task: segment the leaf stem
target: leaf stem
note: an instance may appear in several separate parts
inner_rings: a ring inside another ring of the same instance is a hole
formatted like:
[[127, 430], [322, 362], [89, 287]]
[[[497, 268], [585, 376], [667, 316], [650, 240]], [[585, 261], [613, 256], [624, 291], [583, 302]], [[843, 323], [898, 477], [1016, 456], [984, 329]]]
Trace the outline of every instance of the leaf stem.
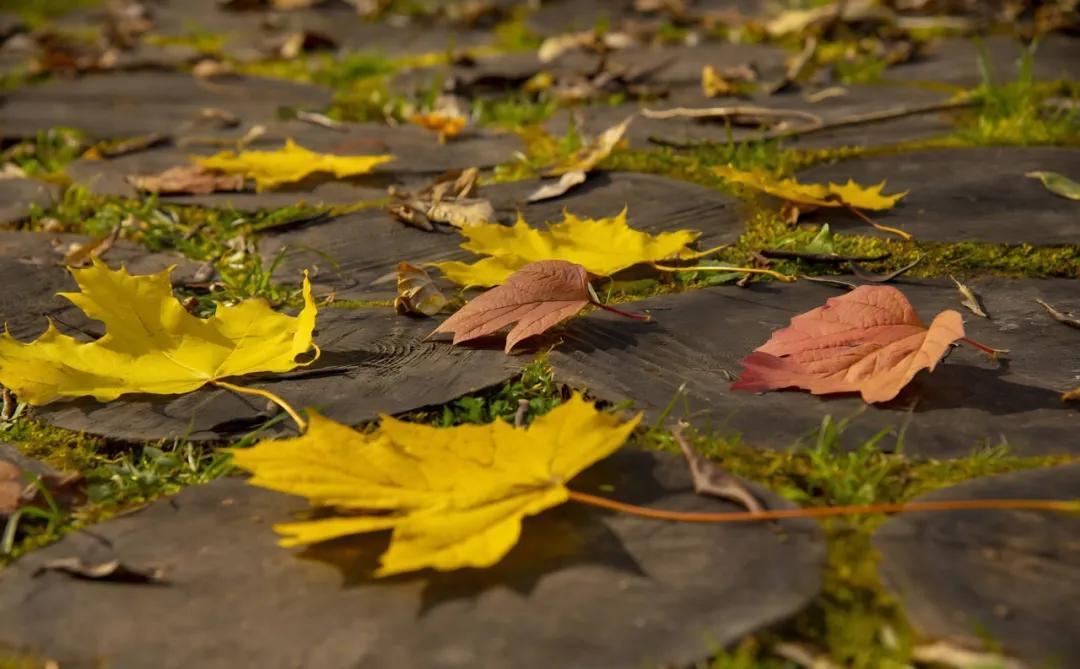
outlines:
[[993, 359], [997, 358], [999, 354], [1008, 352], [1007, 350], [1001, 349], [996, 349], [980, 343], [967, 337], [962, 337], [960, 341], [987, 354], [987, 355]]
[[593, 299], [590, 299], [590, 303], [600, 308], [635, 320], [644, 321], [648, 321], [652, 318], [649, 315], [635, 312], [625, 311]]
[[625, 503], [569, 489], [569, 499], [580, 503], [651, 519], [684, 522], [714, 523], [765, 521], [792, 518], [817, 518], [854, 515], [965, 510], [1026, 510], [1072, 512], [1080, 512], [1080, 500], [1010, 499], [958, 500], [815, 507], [758, 511], [715, 512], [684, 512], [656, 509]]
[[905, 231], [878, 223], [854, 207], [845, 203], [844, 205], [848, 211], [873, 227], [883, 232], [897, 235], [906, 241], [911, 241], [914, 237]]
[[771, 270], [765, 269], [728, 266], [698, 266], [680, 267], [663, 265], [656, 263], [651, 263], [654, 268], [662, 271], [681, 272], [708, 271], [740, 272], [750, 274], [763, 274], [771, 276], [783, 282], [793, 282], [797, 280], [796, 277]]
[[217, 380], [212, 380], [211, 384], [237, 393], [256, 396], [264, 398], [274, 403], [287, 413], [296, 424], [300, 433], [306, 432], [307, 423], [294, 408], [279, 396], [269, 391], [250, 387], [236, 385], [225, 381]]

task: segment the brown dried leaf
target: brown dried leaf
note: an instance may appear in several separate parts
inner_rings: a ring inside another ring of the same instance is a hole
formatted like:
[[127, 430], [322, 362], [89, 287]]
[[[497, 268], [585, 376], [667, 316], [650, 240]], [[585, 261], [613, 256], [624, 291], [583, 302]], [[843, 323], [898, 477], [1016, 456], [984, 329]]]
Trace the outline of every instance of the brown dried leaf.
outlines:
[[979, 299], [972, 289], [955, 278], [950, 276], [950, 278], [955, 284], [962, 297], [961, 304], [977, 316], [988, 319], [989, 317], [982, 307]]
[[409, 314], [427, 316], [433, 316], [447, 306], [448, 300], [435, 284], [431, 277], [424, 269], [406, 262], [400, 262], [397, 266], [396, 271], [398, 295], [394, 302], [395, 309], [401, 314]]
[[684, 425], [681, 423], [671, 430], [672, 436], [680, 448], [688, 464], [695, 491], [699, 494], [714, 496], [734, 502], [742, 506], [749, 512], [761, 512], [763, 508], [755, 496], [739, 479], [723, 469], [717, 464], [704, 456], [689, 444], [683, 433]]
[[587, 271], [581, 265], [559, 260], [545, 260], [528, 264], [514, 273], [501, 285], [491, 289], [468, 303], [436, 328], [432, 335], [439, 333], [453, 333], [453, 343], [457, 344], [492, 334], [509, 325], [515, 324], [507, 335], [504, 351], [508, 354], [517, 343], [528, 337], [540, 334], [576, 314], [590, 302]]
[[1080, 320], [1067, 313], [1058, 310], [1046, 302], [1040, 299], [1036, 299], [1037, 303], [1044, 307], [1048, 314], [1057, 321], [1075, 328], [1080, 328]]
[[62, 264], [71, 267], [87, 267], [94, 258], [99, 258], [112, 248], [118, 239], [122, 228], [122, 224], [117, 224], [106, 237], [86, 244], [74, 244], [63, 257]]
[[232, 192], [244, 190], [244, 176], [240, 174], [222, 174], [206, 170], [198, 166], [191, 165], [170, 168], [156, 175], [131, 175], [126, 178], [137, 190], [161, 194], [208, 194], [216, 192]]
[[583, 183], [586, 179], [586, 173], [584, 169], [563, 173], [557, 182], [550, 182], [542, 186], [529, 195], [526, 199], [527, 202], [536, 202], [559, 197], [575, 186]]
[[897, 289], [885, 286], [860, 286], [850, 293], [829, 299], [825, 305], [794, 317], [788, 327], [774, 332], [771, 339], [742, 361], [744, 371], [731, 389], [758, 392], [794, 387], [805, 389], [814, 394], [859, 392], [866, 403], [888, 402], [924, 368], [932, 371], [953, 343], [964, 338], [963, 320], [958, 311], [946, 310], [937, 315], [928, 328], [919, 318], [905, 296]]

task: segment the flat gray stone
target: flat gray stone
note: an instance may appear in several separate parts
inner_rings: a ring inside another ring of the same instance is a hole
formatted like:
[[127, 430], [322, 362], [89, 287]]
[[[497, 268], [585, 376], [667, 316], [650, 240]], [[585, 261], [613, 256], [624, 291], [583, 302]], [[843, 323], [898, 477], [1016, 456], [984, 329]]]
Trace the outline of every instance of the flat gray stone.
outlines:
[[[935, 458], [964, 456], [977, 446], [1007, 442], [1014, 452], [1024, 454], [1080, 452], [1075, 435], [1080, 423], [1080, 412], [1061, 403], [1059, 392], [1080, 385], [1080, 333], [1050, 319], [1034, 299], [1041, 298], [1060, 309], [1080, 313], [1075, 282], [1063, 280], [1020, 280], [986, 279], [967, 282], [980, 296], [993, 321], [976, 318], [959, 305], [960, 295], [948, 280], [896, 282], [926, 323], [941, 310], [951, 308], [964, 314], [969, 337], [985, 344], [1011, 351], [1000, 366], [967, 346], [953, 352], [932, 374], [923, 372], [891, 403], [866, 407], [858, 396], [813, 396], [803, 391], [776, 391], [759, 395], [728, 389], [741, 372], [739, 361], [768, 340], [773, 331], [788, 325], [791, 317], [821, 305], [838, 290], [804, 281], [793, 284], [754, 284], [750, 288], [720, 287], [649, 299], [631, 305], [634, 310], [652, 312], [653, 322], [641, 323], [599, 312], [574, 320], [558, 335], [559, 345], [548, 355], [557, 379], [613, 401], [630, 399], [652, 419], [660, 415], [686, 383], [686, 399], [676, 402], [671, 419], [685, 418], [698, 427], [741, 432], [749, 445], [783, 449], [818, 426], [825, 415], [841, 418], [864, 412], [855, 419], [845, 440], [855, 446], [885, 427], [906, 427], [904, 453]], [[890, 449], [893, 441], [885, 439], [880, 447]]]
[[[888, 80], [944, 84], [966, 87], [975, 87], [982, 83], [979, 62], [979, 52], [976, 41], [972, 39], [951, 38], [937, 40], [926, 46], [921, 54], [911, 62], [888, 69], [883, 76]], [[1043, 36], [1035, 53], [1033, 64], [1033, 77], [1038, 80], [1076, 79], [1080, 74], [1080, 39], [1064, 35], [1052, 34]], [[982, 37], [993, 82], [999, 84], [1015, 81], [1019, 73], [1018, 64], [1025, 47], [1019, 40], [1006, 36]]]
[[17, 139], [31, 137], [38, 132], [60, 126], [74, 127], [97, 139], [131, 137], [155, 132], [172, 133], [196, 128], [200, 110], [207, 108], [223, 109], [237, 116], [244, 125], [273, 118], [279, 107], [298, 107], [317, 110], [329, 105], [330, 93], [318, 87], [275, 80], [230, 76], [203, 83], [189, 74], [162, 72], [123, 72], [86, 75], [73, 80], [54, 80], [5, 92], [0, 97], [0, 139]]
[[[323, 356], [311, 366], [280, 375], [259, 375], [234, 379], [235, 383], [270, 390], [298, 408], [311, 407], [340, 422], [356, 424], [376, 418], [381, 413], [397, 414], [429, 406], [442, 405], [458, 397], [500, 384], [515, 375], [529, 361], [527, 357], [504, 355], [501, 344], [485, 350], [447, 347], [423, 339], [436, 327], [435, 321], [402, 316], [387, 307], [356, 310], [324, 308], [319, 312], [316, 339]], [[272, 414], [264, 400], [214, 388], [205, 388], [180, 396], [129, 395], [104, 405], [89, 398], [43, 406], [35, 410], [43, 419], [56, 426], [125, 441], [136, 442], [185, 436], [194, 440], [214, 440], [235, 437], [263, 424]], [[287, 421], [277, 426], [276, 432], [293, 429]]]
[[[811, 168], [799, 173], [799, 179], [809, 182], [845, 182], [852, 177], [865, 186], [887, 180], [886, 193], [910, 191], [891, 211], [875, 213], [875, 220], [904, 230], [918, 239], [949, 242], [976, 241], [995, 243], [1027, 243], [1039, 245], [1075, 244], [1080, 237], [1080, 209], [1075, 202], [1050, 193], [1039, 180], [1025, 177], [1028, 171], [1045, 170], [1074, 176], [1080, 173], [1080, 150], [1072, 148], [1038, 147], [980, 147], [922, 151], [852, 160]], [[810, 220], [828, 221], [836, 230], [885, 235], [848, 214], [835, 211], [822, 211], [809, 216]]]
[[[820, 529], [813, 523], [749, 524], [701, 524], [658, 522], [567, 503], [525, 521], [520, 543], [495, 567], [441, 573], [428, 571], [376, 581], [366, 577], [386, 543], [386, 535], [347, 538], [296, 553], [277, 547], [271, 525], [306, 507], [300, 499], [250, 487], [234, 478], [191, 488], [140, 511], [72, 534], [57, 544], [29, 554], [5, 570], [0, 586], [0, 644], [36, 652], [71, 667], [104, 661], [115, 667], [298, 667], [519, 667], [523, 669], [584, 665], [597, 667], [690, 666], [745, 635], [791, 616], [818, 592], [825, 551]], [[573, 479], [574, 488], [663, 508], [690, 510], [735, 510], [733, 505], [695, 495], [681, 457], [625, 449]], [[165, 585], [139, 586], [89, 582], [54, 573], [31, 576], [47, 560], [74, 556], [93, 562], [117, 558], [132, 567], [164, 568]], [[139, 620], [159, 623], [168, 633], [151, 633]], [[762, 495], [770, 507], [785, 504], [774, 495]]]
[[[936, 637], [949, 636], [978, 642], [988, 637], [1006, 652], [1031, 666], [1068, 667], [1080, 665], [1080, 635], [1075, 617], [1068, 614], [1080, 598], [1080, 518], [1070, 514], [1029, 511], [958, 511], [902, 514], [885, 522], [876, 533], [875, 545], [883, 555], [882, 574], [887, 585], [903, 603], [908, 619], [923, 633]], [[1080, 465], [1073, 464], [1049, 469], [1030, 470], [975, 480], [922, 496], [917, 501], [963, 500], [993, 498], [1076, 499], [1080, 494]]]
[[7, 225], [19, 222], [29, 217], [33, 206], [48, 207], [58, 199], [59, 190], [55, 185], [29, 178], [8, 178], [0, 180], [0, 225]]
[[[464, 238], [454, 232], [424, 232], [402, 224], [380, 208], [352, 214], [327, 222], [261, 236], [259, 250], [269, 263], [285, 252], [276, 274], [281, 279], [298, 276], [304, 268], [319, 268], [314, 280], [326, 288], [335, 290], [338, 296], [353, 299], [391, 299], [397, 294], [394, 281], [373, 283], [393, 272], [398, 262], [404, 260], [414, 264], [452, 259], [467, 260], [480, 257], [459, 249]], [[539, 179], [482, 187], [477, 195], [491, 200], [501, 223], [509, 224], [516, 220], [519, 210], [530, 225], [543, 229], [545, 222], [561, 222], [563, 209], [580, 216], [611, 217], [626, 207], [630, 226], [654, 233], [667, 230], [694, 229], [704, 232], [697, 245], [702, 249], [735, 241], [743, 229], [732, 199], [714, 190], [656, 175], [599, 172], [591, 174], [586, 182], [560, 198], [529, 204], [524, 199], [541, 185]]]
[[[46, 330], [48, 317], [53, 319], [58, 328], [71, 334], [84, 330], [91, 322], [66, 299], [56, 296], [59, 291], [78, 291], [77, 286], [67, 270], [61, 264], [66, 249], [73, 243], [86, 244], [91, 238], [79, 235], [0, 230], [0, 284], [6, 288], [0, 292], [0, 324], [5, 324], [13, 337], [25, 341], [35, 338]], [[120, 240], [101, 258], [114, 268], [123, 263], [132, 273], [150, 273], [160, 271], [171, 265], [178, 265], [172, 276], [175, 283], [191, 277], [197, 266], [175, 253], [150, 253], [135, 244]]]

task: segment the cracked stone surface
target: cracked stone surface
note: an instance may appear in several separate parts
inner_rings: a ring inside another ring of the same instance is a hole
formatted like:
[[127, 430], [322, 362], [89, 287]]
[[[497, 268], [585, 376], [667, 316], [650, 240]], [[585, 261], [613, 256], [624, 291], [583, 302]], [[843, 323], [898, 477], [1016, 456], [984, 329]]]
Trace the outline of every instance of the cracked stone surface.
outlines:
[[[960, 306], [960, 295], [949, 281], [903, 281], [898, 284], [926, 323], [943, 308], [957, 309], [965, 316], [968, 337], [994, 347], [1011, 350], [1005, 361], [995, 362], [967, 347], [956, 350], [932, 373], [923, 372], [891, 403], [866, 407], [857, 396], [816, 397], [802, 391], [779, 391], [759, 395], [728, 390], [741, 371], [738, 361], [769, 339], [772, 331], [787, 326], [791, 317], [818, 306], [839, 293], [833, 288], [809, 283], [754, 285], [747, 289], [719, 287], [634, 302], [634, 310], [651, 312], [654, 321], [643, 324], [600, 312], [572, 321], [557, 337], [561, 342], [548, 357], [558, 379], [612, 401], [631, 400], [654, 419], [676, 398], [679, 387], [686, 383], [685, 399], [677, 399], [671, 418], [686, 418], [694, 425], [741, 433], [749, 445], [785, 449], [829, 414], [837, 419], [858, 414], [849, 431], [848, 444], [860, 443], [885, 427], [905, 428], [904, 453], [915, 456], [961, 457], [979, 446], [1007, 442], [1015, 454], [1078, 453], [1078, 444], [1072, 436], [1080, 423], [1080, 412], [1061, 403], [1059, 393], [1077, 385], [1080, 374], [1080, 338], [1075, 330], [1052, 320], [1034, 300], [1039, 297], [1065, 311], [1080, 311], [1074, 282], [1065, 280], [1016, 280], [991, 279], [970, 282], [993, 320], [977, 319]], [[880, 446], [889, 450], [891, 440], [885, 439]]]
[[[907, 514], [893, 517], [877, 530], [874, 543], [883, 556], [883, 575], [888, 586], [904, 605], [909, 618], [920, 631], [931, 636], [978, 640], [989, 634], [1008, 654], [1035, 666], [1073, 666], [1080, 662], [1080, 646], [1075, 620], [1064, 612], [1071, 611], [1080, 596], [1080, 520], [1074, 515], [1050, 512], [981, 510]], [[1072, 465], [1018, 472], [974, 480], [925, 495], [915, 501], [937, 501], [1006, 498], [1041, 499], [1076, 499], [1080, 494], [1080, 465]]]
[[[140, 511], [71, 535], [14, 563], [0, 582], [0, 644], [26, 648], [72, 667], [103, 659], [113, 666], [226, 667], [252, 663], [269, 668], [303, 666], [338, 667], [539, 667], [570, 666], [587, 656], [597, 666], [687, 666], [708, 657], [712, 649], [792, 615], [818, 591], [825, 548], [814, 523], [786, 521], [777, 525], [665, 523], [568, 504], [525, 520], [521, 541], [495, 568], [440, 573], [428, 571], [375, 581], [367, 577], [387, 536], [345, 538], [296, 553], [275, 547], [270, 525], [305, 507], [303, 500], [247, 486], [235, 478], [191, 488]], [[694, 495], [684, 462], [678, 456], [627, 450], [615, 454], [573, 480], [581, 491], [615, 490], [620, 499], [678, 510], [726, 510], [734, 506]], [[88, 582], [53, 573], [33, 577], [36, 567], [51, 559], [74, 556], [92, 563], [117, 558], [132, 567], [164, 568], [165, 584], [143, 586]], [[148, 634], [141, 620], [154, 620], [170, 629], [170, 634]], [[776, 496], [761, 492], [767, 506], [783, 506]]]

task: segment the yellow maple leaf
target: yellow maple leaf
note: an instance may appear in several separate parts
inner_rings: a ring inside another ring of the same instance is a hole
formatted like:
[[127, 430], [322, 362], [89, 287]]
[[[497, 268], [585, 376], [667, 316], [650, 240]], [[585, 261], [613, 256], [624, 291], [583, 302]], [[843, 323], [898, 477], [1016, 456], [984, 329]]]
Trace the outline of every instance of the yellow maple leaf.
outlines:
[[255, 180], [258, 191], [301, 180], [314, 173], [328, 173], [340, 178], [366, 174], [375, 167], [394, 159], [389, 155], [369, 155], [347, 156], [320, 153], [308, 150], [287, 139], [283, 149], [268, 151], [243, 151], [239, 153], [226, 151], [204, 158], [195, 159], [196, 164], [205, 169], [231, 174], [242, 174]]
[[858, 209], [885, 210], [892, 208], [907, 192], [903, 192], [892, 195], [883, 195], [885, 180], [875, 186], [863, 187], [851, 180], [843, 185], [834, 183], [824, 184], [803, 184], [792, 178], [777, 178], [759, 170], [744, 171], [728, 166], [716, 166], [714, 172], [728, 181], [742, 185], [794, 203], [822, 207], [854, 207]]
[[403, 422], [384, 415], [376, 432], [362, 433], [312, 412], [307, 432], [298, 438], [262, 442], [249, 449], [233, 449], [235, 464], [253, 473], [250, 484], [308, 498], [313, 504], [338, 510], [335, 517], [275, 525], [284, 546], [302, 545], [355, 534], [392, 529], [392, 540], [375, 574], [385, 576], [429, 567], [439, 570], [489, 566], [499, 561], [517, 542], [523, 518], [568, 501], [566, 482], [585, 468], [620, 448], [640, 419], [640, 414], [628, 421], [599, 411], [576, 392], [568, 402], [535, 419], [529, 428], [516, 428], [500, 420], [487, 424], [442, 428]]
[[529, 263], [542, 260], [564, 260], [584, 266], [592, 274], [604, 277], [636, 264], [696, 255], [686, 246], [700, 236], [699, 232], [686, 230], [659, 233], [655, 235], [633, 229], [627, 223], [627, 211], [625, 207], [617, 216], [597, 219], [580, 218], [565, 211], [563, 222], [549, 225], [546, 231], [531, 228], [521, 217], [510, 227], [498, 224], [478, 224], [460, 230], [467, 239], [460, 247], [488, 257], [470, 264], [458, 261], [434, 263], [447, 278], [463, 286], [492, 286], [501, 284], [513, 273]]
[[205, 320], [188, 313], [172, 293], [169, 269], [156, 274], [131, 276], [124, 268], [114, 271], [95, 258], [93, 267], [70, 270], [82, 292], [60, 293], [91, 318], [105, 324], [106, 334], [96, 341], [84, 342], [59, 332], [50, 321], [47, 331], [32, 343], [21, 343], [5, 332], [0, 338], [0, 383], [31, 404], [41, 405], [63, 397], [91, 396], [106, 402], [128, 393], [179, 394], [225, 378], [257, 372], [284, 372], [297, 367], [296, 357], [311, 350], [317, 310], [306, 275], [303, 286], [304, 307], [296, 318], [273, 311], [263, 299], [250, 299], [231, 306], [218, 306], [214, 316]]

